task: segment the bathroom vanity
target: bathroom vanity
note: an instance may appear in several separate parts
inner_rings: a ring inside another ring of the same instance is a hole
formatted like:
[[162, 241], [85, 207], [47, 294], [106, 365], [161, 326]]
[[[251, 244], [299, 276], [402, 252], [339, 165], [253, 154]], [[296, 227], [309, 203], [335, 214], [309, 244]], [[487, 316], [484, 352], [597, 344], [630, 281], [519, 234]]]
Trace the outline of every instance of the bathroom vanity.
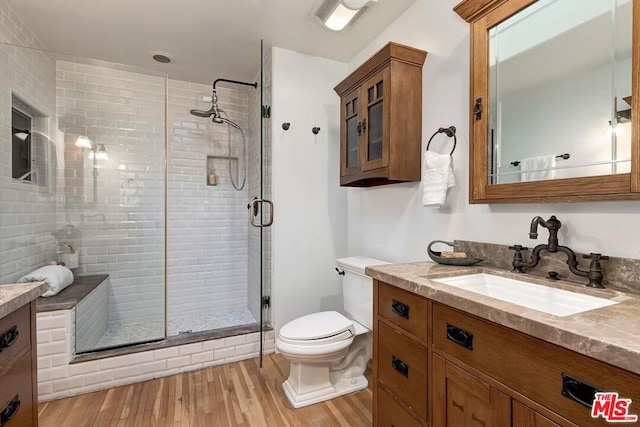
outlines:
[[33, 284], [7, 285], [0, 286], [0, 426], [5, 427], [34, 427], [38, 425], [37, 396], [36, 323], [35, 318], [36, 311], [35, 299], [47, 290], [47, 286], [41, 282]]
[[[628, 414], [640, 415], [640, 344], [633, 334], [640, 329], [640, 297], [611, 290], [594, 290], [569, 282], [552, 282], [533, 276], [515, 275], [500, 269], [439, 266], [432, 262], [368, 267], [367, 274], [374, 278], [374, 301], [373, 376], [374, 386], [373, 421], [375, 426], [483, 426], [500, 427], [599, 426], [608, 424], [603, 418], [591, 418], [591, 407], [595, 391], [618, 392], [619, 398], [631, 399]], [[438, 279], [484, 272], [502, 278], [515, 278], [550, 288], [577, 293], [576, 300], [584, 296], [611, 300], [615, 305], [564, 316], [549, 314], [442, 283]]]

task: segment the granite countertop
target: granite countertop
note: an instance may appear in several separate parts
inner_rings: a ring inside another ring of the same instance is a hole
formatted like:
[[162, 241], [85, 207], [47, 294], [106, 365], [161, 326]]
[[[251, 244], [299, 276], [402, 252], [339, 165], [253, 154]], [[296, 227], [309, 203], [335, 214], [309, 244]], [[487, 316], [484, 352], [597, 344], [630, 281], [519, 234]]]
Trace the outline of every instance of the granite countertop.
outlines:
[[[638, 374], [640, 374], [640, 340], [638, 336], [640, 329], [640, 296], [608, 289], [599, 290], [586, 287], [582, 284], [566, 281], [552, 282], [539, 276], [525, 275], [488, 267], [460, 267], [439, 265], [431, 262], [408, 263], [366, 267], [366, 274], [373, 278], [490, 321]], [[611, 306], [562, 317], [552, 315], [433, 281], [432, 279], [482, 272], [522, 280], [547, 286], [618, 301], [619, 303]]]
[[4, 317], [43, 294], [47, 289], [47, 285], [42, 282], [37, 282], [33, 283], [26, 283], [18, 284], [0, 285], [0, 318]]

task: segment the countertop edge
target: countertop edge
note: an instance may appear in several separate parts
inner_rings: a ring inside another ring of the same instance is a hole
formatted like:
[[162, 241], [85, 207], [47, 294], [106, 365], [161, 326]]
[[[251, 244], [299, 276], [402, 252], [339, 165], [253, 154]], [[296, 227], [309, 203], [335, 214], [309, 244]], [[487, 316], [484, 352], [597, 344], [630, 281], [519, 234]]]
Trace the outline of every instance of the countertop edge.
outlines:
[[0, 285], [0, 319], [10, 314], [18, 309], [34, 300], [44, 293], [48, 288], [47, 284], [43, 282], [35, 282], [31, 283], [14, 284], [4, 285]]
[[[491, 322], [541, 340], [631, 372], [640, 375], [640, 350], [628, 348], [611, 340], [596, 338], [518, 313], [518, 311], [529, 312], [536, 310], [524, 309], [517, 305], [485, 297], [460, 289], [453, 288], [446, 290], [438, 289], [428, 276], [441, 277], [485, 272], [497, 273], [499, 269], [488, 267], [466, 267], [442, 266], [428, 262], [400, 264], [367, 267], [365, 271], [368, 276], [393, 286]], [[420, 273], [412, 272], [405, 274], [383, 271], [393, 266], [397, 268], [402, 265], [416, 268], [423, 264], [427, 271]], [[618, 299], [627, 295], [618, 291], [608, 291]], [[493, 306], [477, 300], [487, 299], [497, 301]], [[540, 312], [540, 317], [556, 318], [557, 317]], [[437, 265], [438, 271], [432, 273], [427, 270]], [[513, 308], [508, 310], [498, 306]], [[630, 294], [628, 298], [635, 298]]]

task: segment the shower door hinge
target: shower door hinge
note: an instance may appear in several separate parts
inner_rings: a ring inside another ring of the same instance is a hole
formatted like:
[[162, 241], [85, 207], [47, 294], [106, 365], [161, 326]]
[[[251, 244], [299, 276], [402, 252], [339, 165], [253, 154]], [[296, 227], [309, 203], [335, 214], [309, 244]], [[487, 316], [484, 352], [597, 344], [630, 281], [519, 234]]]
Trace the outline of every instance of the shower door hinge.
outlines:
[[271, 107], [268, 105], [263, 105], [262, 108], [262, 117], [265, 118], [270, 118], [271, 116]]
[[263, 308], [267, 308], [270, 307], [270, 296], [263, 296], [262, 299], [262, 304]]

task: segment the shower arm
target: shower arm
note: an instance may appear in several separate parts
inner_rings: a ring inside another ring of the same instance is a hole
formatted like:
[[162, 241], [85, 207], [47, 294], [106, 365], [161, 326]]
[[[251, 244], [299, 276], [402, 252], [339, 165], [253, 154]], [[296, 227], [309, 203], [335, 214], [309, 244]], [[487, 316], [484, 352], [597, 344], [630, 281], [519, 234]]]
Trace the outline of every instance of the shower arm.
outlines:
[[216, 90], [216, 86], [218, 82], [224, 82], [242, 85], [249, 86], [253, 86], [251, 87], [257, 88], [258, 84], [257, 82], [251, 83], [240, 81], [221, 78], [217, 79], [213, 82], [213, 88], [214, 92]]

